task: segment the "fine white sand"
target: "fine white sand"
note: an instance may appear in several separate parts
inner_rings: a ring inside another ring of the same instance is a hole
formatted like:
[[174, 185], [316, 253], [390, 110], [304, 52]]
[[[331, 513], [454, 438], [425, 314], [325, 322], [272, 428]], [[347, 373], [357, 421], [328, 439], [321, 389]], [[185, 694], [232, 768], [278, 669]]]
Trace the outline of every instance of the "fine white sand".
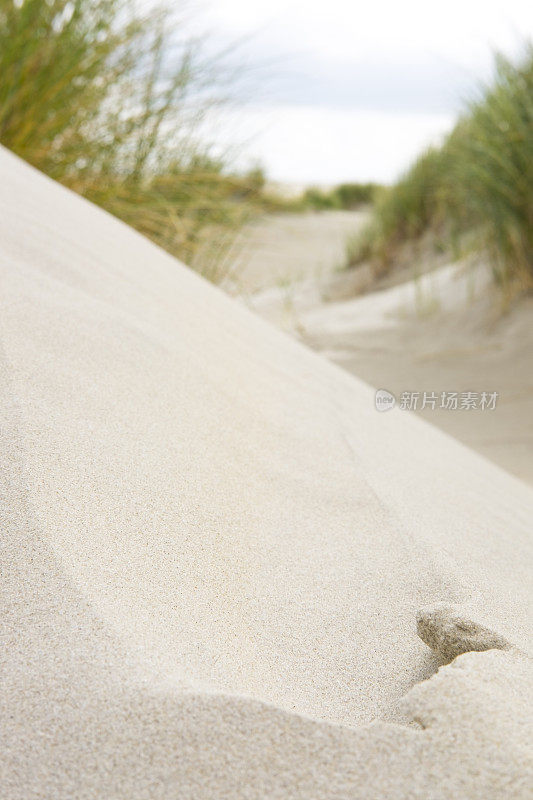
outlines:
[[[251, 314], [122, 224], [0, 150], [0, 369], [1, 501], [0, 796], [8, 800], [274, 799], [527, 798], [533, 776], [531, 752], [531, 590], [533, 494], [528, 487], [425, 423], [401, 412], [376, 413], [371, 389]], [[417, 637], [417, 611], [439, 603], [453, 606], [453, 621], [470, 618], [510, 648], [464, 653], [434, 674], [444, 660]]]
[[[533, 327], [533, 297], [523, 296], [502, 313], [502, 292], [494, 287], [487, 264], [448, 263], [413, 279], [413, 271], [424, 273], [431, 265], [431, 258], [423, 254], [412, 262], [414, 268], [394, 271], [387, 280], [397, 284], [387, 287], [368, 284], [368, 269], [364, 267], [336, 274], [318, 281], [312, 277], [284, 289], [273, 287], [255, 294], [248, 301], [262, 316], [296, 335], [319, 352], [372, 385], [393, 392], [399, 401], [403, 392], [419, 392], [420, 398], [415, 412], [508, 471], [533, 485]], [[439, 406], [422, 408], [423, 391], [440, 396], [445, 392], [493, 392], [498, 394], [496, 409], [484, 413], [446, 410]], [[371, 290], [360, 296], [356, 295], [358, 286]]]

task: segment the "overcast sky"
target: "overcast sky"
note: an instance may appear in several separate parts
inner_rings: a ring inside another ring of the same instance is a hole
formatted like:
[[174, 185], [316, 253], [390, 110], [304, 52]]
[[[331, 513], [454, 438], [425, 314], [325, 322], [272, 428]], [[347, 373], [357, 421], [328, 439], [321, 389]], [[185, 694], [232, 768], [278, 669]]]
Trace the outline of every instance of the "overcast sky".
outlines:
[[533, 0], [448, 0], [443, 4], [428, 0], [292, 0], [203, 0], [203, 22], [222, 43], [244, 38], [238, 55], [258, 67], [257, 84], [245, 108], [235, 111], [235, 133], [249, 141], [246, 158], [262, 162], [272, 179], [306, 183], [331, 183], [348, 180], [392, 181], [420, 150], [450, 129], [463, 103], [490, 74], [491, 54], [496, 48], [516, 57], [526, 40], [533, 38]]

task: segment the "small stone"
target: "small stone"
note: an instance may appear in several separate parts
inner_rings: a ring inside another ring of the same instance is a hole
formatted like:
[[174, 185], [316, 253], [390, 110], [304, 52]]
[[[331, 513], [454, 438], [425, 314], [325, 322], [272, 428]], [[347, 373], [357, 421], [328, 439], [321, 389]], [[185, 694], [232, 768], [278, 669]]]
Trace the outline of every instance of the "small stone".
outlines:
[[472, 651], [484, 651], [492, 649], [508, 650], [513, 647], [503, 636], [465, 616], [457, 606], [449, 605], [442, 603], [421, 609], [417, 614], [417, 631], [419, 638], [447, 662], [464, 653]]

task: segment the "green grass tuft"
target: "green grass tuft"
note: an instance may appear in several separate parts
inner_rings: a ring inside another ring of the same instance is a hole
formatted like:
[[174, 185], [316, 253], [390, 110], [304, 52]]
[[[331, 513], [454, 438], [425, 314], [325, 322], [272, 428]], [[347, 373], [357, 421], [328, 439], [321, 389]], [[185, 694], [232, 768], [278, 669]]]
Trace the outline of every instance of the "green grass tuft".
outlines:
[[223, 159], [212, 159], [209, 147], [200, 144], [199, 130], [210, 129], [205, 123], [224, 101], [235, 77], [224, 65], [224, 58], [206, 59], [203, 42], [188, 36], [185, 27], [170, 10], [152, 5], [143, 13], [133, 0], [0, 0], [0, 142], [34, 166], [117, 216], [211, 278], [220, 281], [228, 264], [226, 254], [237, 231], [248, 217], [265, 181], [258, 169], [238, 178], [230, 175]]
[[496, 280], [506, 288], [517, 285], [522, 288], [533, 285], [533, 49], [529, 46], [520, 64], [514, 65], [501, 56], [497, 57], [494, 83], [484, 88], [479, 98], [470, 104], [455, 128], [441, 146], [427, 149], [395, 185], [383, 191], [377, 198], [373, 218], [350, 245], [348, 257], [351, 264], [370, 260], [378, 274], [392, 269], [404, 245], [433, 230], [436, 240], [453, 251], [461, 237], [474, 238], [478, 247], [488, 254]]

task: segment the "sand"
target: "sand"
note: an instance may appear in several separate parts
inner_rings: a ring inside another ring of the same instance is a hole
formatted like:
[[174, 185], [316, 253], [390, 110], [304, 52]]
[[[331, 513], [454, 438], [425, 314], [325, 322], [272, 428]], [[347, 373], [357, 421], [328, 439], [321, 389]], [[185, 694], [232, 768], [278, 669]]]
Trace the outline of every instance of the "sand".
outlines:
[[[400, 400], [403, 392], [420, 392], [420, 398], [415, 413], [440, 428], [521, 479], [533, 485], [533, 333], [531, 321], [533, 298], [526, 296], [504, 308], [502, 294], [492, 286], [490, 272], [482, 262], [472, 266], [465, 262], [445, 264], [422, 275], [432, 264], [425, 254], [420, 263], [414, 260], [412, 270], [403, 269], [373, 288], [364, 269], [326, 274], [318, 281], [312, 275], [281, 290], [273, 286], [245, 300], [263, 316], [294, 335], [334, 362], [376, 387], [385, 388]], [[496, 408], [489, 413], [469, 413], [440, 409], [441, 392], [498, 392]], [[423, 391], [435, 393], [439, 400], [436, 407], [421, 408]], [[366, 290], [361, 297], [357, 295], [358, 287]], [[413, 272], [421, 273], [421, 277], [413, 278]]]
[[[269, 325], [122, 224], [42, 176], [5, 151], [0, 151], [0, 402], [2, 449], [2, 623], [0, 649], [0, 796], [8, 800], [41, 798], [119, 800], [255, 798], [527, 798], [531, 783], [531, 589], [533, 492], [525, 485], [424, 422], [398, 411], [378, 415], [370, 388]], [[510, 649], [464, 653], [448, 665], [416, 635], [417, 611], [443, 602], [510, 643]]]
[[235, 247], [235, 257], [225, 289], [240, 296], [249, 295], [272, 286], [287, 290], [295, 283], [305, 278], [319, 281], [343, 264], [346, 258], [346, 243], [367, 216], [367, 212], [356, 210], [328, 210], [320, 212], [268, 214], [245, 227]]

